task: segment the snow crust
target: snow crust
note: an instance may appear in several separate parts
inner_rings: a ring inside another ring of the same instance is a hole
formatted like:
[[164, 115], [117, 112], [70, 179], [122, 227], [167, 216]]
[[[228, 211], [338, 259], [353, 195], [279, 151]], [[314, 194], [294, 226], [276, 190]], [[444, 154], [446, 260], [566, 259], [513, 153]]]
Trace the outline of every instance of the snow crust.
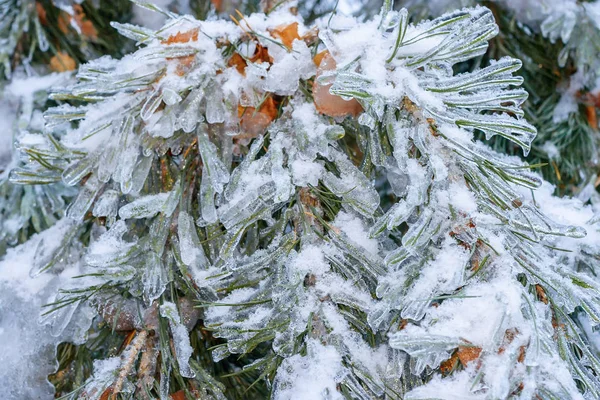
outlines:
[[33, 267], [35, 258], [39, 253], [39, 246], [58, 246], [66, 231], [73, 228], [70, 221], [63, 220], [42, 233], [32, 236], [27, 243], [9, 250], [0, 262], [0, 384], [4, 389], [5, 398], [48, 399], [53, 397], [54, 387], [47, 381], [47, 375], [54, 373], [57, 366], [56, 357], [56, 346], [63, 341], [71, 341], [79, 344], [85, 340], [90, 321], [89, 315], [81, 315], [67, 327], [60, 328], [52, 325], [52, 320], [43, 320], [39, 317], [45, 310], [42, 306], [52, 300], [55, 293], [69, 278], [79, 272], [77, 265], [71, 265], [58, 274], [40, 274], [32, 279], [28, 271]]

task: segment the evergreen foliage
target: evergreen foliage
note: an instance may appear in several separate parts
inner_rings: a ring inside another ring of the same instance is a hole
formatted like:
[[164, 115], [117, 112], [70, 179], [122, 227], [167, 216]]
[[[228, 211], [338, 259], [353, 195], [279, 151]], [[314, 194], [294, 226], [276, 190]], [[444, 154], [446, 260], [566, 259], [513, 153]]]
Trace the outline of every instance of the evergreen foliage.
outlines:
[[3, 74], [8, 78], [15, 66], [23, 64], [28, 68], [39, 66], [42, 59], [53, 71], [64, 71], [74, 69], [76, 64], [107, 54], [116, 56], [123, 54], [125, 42], [108, 25], [109, 21], [121, 21], [128, 16], [131, 3], [126, 1], [88, 0], [83, 1], [71, 0], [1, 0], [0, 5], [0, 64], [3, 68]]
[[[491, 41], [490, 49], [485, 56], [472, 62], [470, 68], [477, 67], [489, 57], [500, 58], [507, 55], [522, 60], [523, 66], [518, 74], [524, 77], [524, 87], [531, 96], [523, 106], [528, 120], [537, 127], [538, 134], [532, 146], [532, 153], [525, 159], [532, 164], [543, 164], [540, 169], [546, 179], [557, 185], [557, 194], [578, 194], [586, 202], [592, 195], [594, 203], [598, 201], [595, 189], [598, 185], [598, 114], [600, 87], [600, 25], [598, 16], [600, 11], [597, 1], [512, 1], [442, 0], [427, 2], [409, 0], [398, 2], [415, 13], [417, 20], [465, 6], [484, 5], [494, 11], [501, 33]], [[500, 151], [510, 154], [519, 154], [518, 148], [504, 140], [496, 140], [491, 145]]]
[[[315, 1], [297, 5], [290, 2], [225, 2], [172, 4], [170, 9], [135, 1], [161, 18], [159, 29], [132, 24], [128, 16], [98, 17], [97, 26], [135, 41], [135, 48], [99, 33], [87, 48], [88, 35], [55, 34], [53, 50], [71, 48], [70, 59], [81, 63], [76, 72], [23, 79], [28, 64], [43, 72], [53, 63], [25, 57], [15, 43], [27, 44], [31, 55], [43, 55], [42, 36], [57, 26], [26, 2], [0, 2], [0, 10], [13, 19], [0, 28], [7, 77], [19, 60], [25, 64], [2, 90], [16, 101], [7, 113], [15, 116], [13, 150], [0, 175], [0, 250], [8, 249], [0, 265], [0, 308], [17, 303], [15, 318], [28, 307], [41, 313], [41, 343], [28, 343], [24, 373], [34, 370], [34, 353], [57, 355], [58, 367], [41, 366], [60, 399], [509, 399], [600, 399], [600, 350], [596, 327], [600, 322], [600, 292], [597, 273], [600, 257], [600, 217], [587, 202], [598, 194], [581, 195], [581, 189], [595, 178], [595, 133], [585, 106], [567, 121], [557, 117], [556, 105], [593, 92], [598, 67], [591, 48], [578, 45], [577, 38], [595, 31], [593, 18], [573, 28], [572, 20], [555, 13], [527, 21], [541, 33], [533, 36], [500, 10], [510, 2], [464, 8], [430, 19], [418, 18], [387, 0], [379, 13], [360, 21], [337, 13], [321, 16], [331, 4]], [[553, 196], [554, 189], [537, 171], [548, 161], [563, 193], [580, 193], [580, 199]], [[572, 75], [571, 67], [584, 76], [561, 95], [544, 86], [565, 83]], [[110, 7], [83, 2], [86, 17], [110, 12]], [[11, 388], [13, 398], [33, 396], [26, 388]], [[543, 54], [539, 49], [560, 38], [564, 41]], [[225, 19], [228, 6], [256, 14], [238, 12]], [[549, 155], [547, 141], [558, 149], [559, 159]], [[584, 16], [585, 4], [566, 11]], [[35, 37], [22, 26], [39, 26]]]

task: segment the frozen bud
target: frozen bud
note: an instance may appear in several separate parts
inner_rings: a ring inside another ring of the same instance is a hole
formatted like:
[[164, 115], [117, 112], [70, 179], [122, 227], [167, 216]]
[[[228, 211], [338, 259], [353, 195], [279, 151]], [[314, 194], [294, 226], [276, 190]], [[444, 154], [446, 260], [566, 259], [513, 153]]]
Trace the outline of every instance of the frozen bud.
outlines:
[[364, 110], [357, 100], [353, 99], [346, 101], [342, 97], [331, 94], [329, 90], [332, 84], [322, 85], [318, 83], [318, 79], [324, 72], [328, 71], [335, 70], [336, 66], [336, 60], [327, 52], [320, 58], [315, 79], [313, 85], [313, 96], [315, 105], [318, 112], [333, 117], [356, 116]]

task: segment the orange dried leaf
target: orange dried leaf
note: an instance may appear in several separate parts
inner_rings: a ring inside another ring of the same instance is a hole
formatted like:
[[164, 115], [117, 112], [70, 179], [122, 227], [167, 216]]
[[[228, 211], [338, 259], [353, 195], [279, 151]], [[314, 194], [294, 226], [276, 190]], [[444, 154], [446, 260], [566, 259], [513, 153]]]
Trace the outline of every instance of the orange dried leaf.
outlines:
[[79, 25], [83, 35], [93, 40], [96, 40], [98, 36], [98, 33], [92, 22], [88, 20], [80, 21]]
[[519, 347], [519, 355], [517, 359], [517, 360], [519, 363], [523, 363], [525, 359], [527, 347], [524, 345]]
[[113, 390], [112, 386], [110, 386], [103, 392], [99, 398], [99, 400], [110, 400], [113, 395]]
[[76, 62], [65, 52], [60, 52], [51, 58], [49, 67], [52, 71], [59, 72], [71, 71], [76, 69]]
[[277, 117], [278, 113], [278, 110], [277, 105], [273, 97], [270, 96], [269, 95], [261, 105], [259, 109], [259, 112], [264, 114], [268, 116], [271, 120], [273, 120]]
[[66, 33], [64, 34], [68, 33], [69, 27], [71, 20], [71, 16], [67, 13], [63, 11], [62, 10], [58, 17], [57, 25], [61, 32]]
[[301, 39], [301, 38], [298, 32], [298, 24], [299, 23], [295, 22], [288, 25], [282, 25], [269, 30], [270, 34], [275, 38], [280, 39], [285, 46], [289, 49], [292, 49], [293, 41]]
[[256, 108], [250, 107], [243, 107], [242, 105], [238, 105], [238, 118], [243, 118], [246, 113], [251, 111], [251, 109], [254, 113], [255, 109]]
[[267, 48], [259, 44], [257, 44], [255, 53], [250, 59], [251, 62], [266, 62], [271, 64], [273, 63], [273, 59], [269, 54]]
[[256, 112], [255, 108], [251, 107], [245, 107], [247, 108], [242, 108], [243, 112], [240, 121], [240, 131], [241, 137], [246, 138], [252, 138], [264, 133], [270, 124], [272, 120], [266, 115], [260, 112]]
[[441, 371], [443, 375], [447, 375], [450, 373], [457, 367], [459, 359], [458, 356], [458, 352], [454, 352], [450, 358], [440, 364], [440, 371]]
[[179, 76], [184, 76], [190, 69], [192, 65], [195, 58], [194, 54], [182, 57], [178, 58], [178, 62], [175, 73]]
[[98, 33], [95, 27], [92, 22], [88, 20], [81, 5], [77, 4], [73, 5], [74, 14], [74, 18], [81, 31], [83, 35], [93, 40], [97, 39]]
[[537, 297], [538, 295], [539, 300], [543, 302], [544, 304], [548, 304], [548, 299], [546, 294], [545, 291], [541, 285], [537, 284], [535, 286]]
[[329, 54], [329, 50], [325, 50], [318, 53], [317, 53], [313, 59], [313, 61], [317, 67], [319, 67], [324, 57]]
[[319, 29], [315, 27], [305, 33], [301, 38], [306, 44], [310, 46], [315, 44], [319, 41], [318, 37]]
[[479, 358], [482, 351], [482, 349], [478, 347], [466, 346], [460, 346], [456, 353], [462, 365], [466, 366], [469, 363]]
[[334, 58], [330, 54], [326, 54], [321, 61], [317, 71], [316, 78], [313, 84], [313, 98], [317, 111], [321, 113], [332, 117], [357, 116], [363, 111], [363, 109], [359, 102], [355, 99], [347, 101], [338, 96], [334, 95], [329, 92], [331, 85], [322, 85], [318, 83], [318, 78], [326, 71], [334, 70], [336, 67], [336, 63]]
[[258, 111], [253, 107], [246, 107], [238, 106], [238, 115], [240, 119], [240, 123], [241, 135], [248, 138], [255, 137], [265, 132], [272, 121], [276, 118], [278, 113], [277, 104], [271, 96], [268, 96], [263, 102], [258, 110]]
[[598, 118], [596, 110], [596, 107], [593, 105], [587, 105], [585, 108], [586, 112], [586, 116], [590, 127], [595, 130], [598, 130]]
[[129, 331], [125, 337], [119, 348], [119, 353], [120, 353], [125, 350], [126, 347], [130, 344], [137, 334], [137, 332], [134, 328], [133, 330]]
[[47, 25], [47, 15], [43, 5], [38, 1], [36, 3], [36, 9], [40, 23], [43, 25]]
[[186, 400], [185, 392], [184, 390], [180, 390], [176, 392], [170, 395], [170, 396], [172, 400]]
[[167, 39], [162, 41], [162, 44], [185, 43], [192, 41], [197, 41], [199, 33], [199, 28], [195, 28], [188, 31], [182, 32], [178, 32], [174, 35], [169, 36]]
[[210, 0], [214, 7], [216, 11], [220, 13], [221, 12], [224, 10], [222, 8], [223, 2], [222, 0]]
[[243, 57], [238, 54], [239, 53], [234, 53], [229, 60], [227, 65], [230, 67], [235, 67], [238, 72], [242, 75], [245, 76], [245, 68], [247, 64]]

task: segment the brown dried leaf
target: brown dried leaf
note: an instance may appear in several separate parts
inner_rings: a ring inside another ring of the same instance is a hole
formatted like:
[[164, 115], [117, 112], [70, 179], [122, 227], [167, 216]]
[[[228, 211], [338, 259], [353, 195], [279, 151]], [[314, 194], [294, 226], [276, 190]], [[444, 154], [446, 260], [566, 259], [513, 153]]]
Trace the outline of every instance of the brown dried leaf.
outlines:
[[111, 300], [107, 300], [106, 302], [100, 303], [97, 307], [99, 314], [108, 326], [119, 332], [128, 331], [133, 331], [136, 327], [136, 314], [133, 313], [134, 308], [131, 304], [126, 302], [122, 305], [117, 305]]
[[462, 365], [467, 366], [471, 362], [478, 359], [482, 351], [482, 349], [478, 347], [474, 346], [460, 346], [456, 353]]
[[254, 63], [257, 62], [266, 62], [271, 64], [273, 63], [273, 59], [269, 54], [267, 48], [257, 43], [255, 53], [250, 59], [250, 61]]
[[247, 64], [243, 57], [238, 54], [239, 53], [234, 53], [231, 57], [228, 62], [228, 67], [235, 67], [238, 72], [242, 75], [245, 76], [245, 69], [247, 65]]
[[36, 9], [40, 23], [45, 26], [46, 24], [47, 26], [47, 14], [45, 10], [43, 5], [38, 1], [36, 3]]
[[319, 67], [324, 57], [329, 54], [329, 52], [328, 50], [324, 50], [318, 53], [317, 53], [313, 59], [313, 61], [317, 67]]
[[74, 59], [69, 56], [66, 52], [61, 51], [52, 57], [49, 65], [51, 70], [57, 72], [62, 72], [75, 70], [77, 65]]
[[517, 360], [519, 363], [523, 363], [524, 362], [527, 348], [528, 347], [524, 345], [519, 347], [519, 355], [517, 359]]
[[258, 110], [258, 111], [253, 107], [246, 107], [238, 106], [238, 116], [240, 120], [241, 136], [245, 138], [250, 138], [255, 137], [265, 132], [265, 131], [273, 120], [277, 117], [278, 112], [277, 105], [274, 99], [269, 95], [263, 102]]
[[408, 319], [402, 319], [399, 324], [398, 329], [399, 331], [405, 329], [408, 324]]
[[185, 43], [192, 41], [197, 41], [199, 33], [199, 28], [195, 28], [188, 31], [182, 32], [178, 32], [174, 35], [169, 36], [167, 39], [162, 41], [162, 44]]
[[544, 304], [548, 304], [548, 299], [546, 294], [545, 291], [541, 285], [537, 284], [535, 286], [537, 297], [538, 295], [539, 300], [543, 302]]
[[[148, 389], [153, 386], [154, 378], [156, 371], [156, 366], [159, 353], [157, 345], [158, 341], [158, 337], [154, 334], [148, 336], [143, 350], [137, 372], [138, 383], [137, 383], [138, 391], [143, 394], [146, 394]], [[148, 398], [147, 394], [145, 397]]]
[[586, 116], [590, 127], [595, 130], [598, 130], [598, 118], [596, 108], [594, 105], [587, 105], [585, 108], [586, 112]]
[[98, 36], [98, 32], [92, 22], [87, 18], [81, 5], [77, 4], [73, 5], [74, 14], [74, 18], [77, 24], [80, 28], [83, 35], [93, 40], [96, 40]]
[[447, 375], [453, 371], [458, 365], [459, 360], [458, 353], [459, 352], [454, 352], [450, 358], [440, 364], [440, 371], [441, 371], [443, 375]]
[[280, 39], [285, 46], [289, 49], [292, 49], [293, 41], [301, 39], [301, 38], [298, 32], [298, 24], [299, 23], [295, 22], [288, 25], [281, 25], [269, 30], [271, 36], [275, 38]]
[[198, 321], [201, 315], [201, 310], [195, 306], [194, 302], [187, 297], [180, 297], [178, 300], [179, 309], [181, 317], [182, 322], [186, 327], [188, 331], [192, 330]]
[[301, 39], [309, 46], [316, 44], [319, 40], [318, 36], [319, 32], [319, 30], [317, 27], [313, 27], [302, 36]]
[[61, 11], [58, 17], [57, 25], [61, 32], [62, 32], [67, 35], [69, 28], [69, 27], [71, 20], [71, 16], [67, 13], [63, 11]]
[[170, 398], [173, 400], [186, 400], [185, 390], [180, 390], [170, 395]]
[[179, 76], [183, 76], [188, 73], [192, 66], [195, 59], [195, 55], [189, 55], [187, 56], [177, 58], [178, 62], [175, 73]]
[[222, 7], [223, 5], [223, 1], [221, 0], [210, 0], [214, 7], [216, 11], [217, 12], [219, 13], [223, 11]]
[[103, 392], [99, 398], [99, 400], [109, 400], [113, 397], [113, 388], [114, 387], [110, 386]]
[[322, 85], [318, 83], [317, 79], [326, 71], [334, 70], [336, 67], [336, 61], [330, 54], [326, 54], [322, 59], [317, 70], [316, 77], [313, 84], [313, 97], [316, 108], [318, 112], [332, 117], [342, 117], [350, 115], [355, 117], [364, 111], [359, 102], [355, 99], [347, 101], [336, 95], [332, 95], [329, 91], [331, 85]]

